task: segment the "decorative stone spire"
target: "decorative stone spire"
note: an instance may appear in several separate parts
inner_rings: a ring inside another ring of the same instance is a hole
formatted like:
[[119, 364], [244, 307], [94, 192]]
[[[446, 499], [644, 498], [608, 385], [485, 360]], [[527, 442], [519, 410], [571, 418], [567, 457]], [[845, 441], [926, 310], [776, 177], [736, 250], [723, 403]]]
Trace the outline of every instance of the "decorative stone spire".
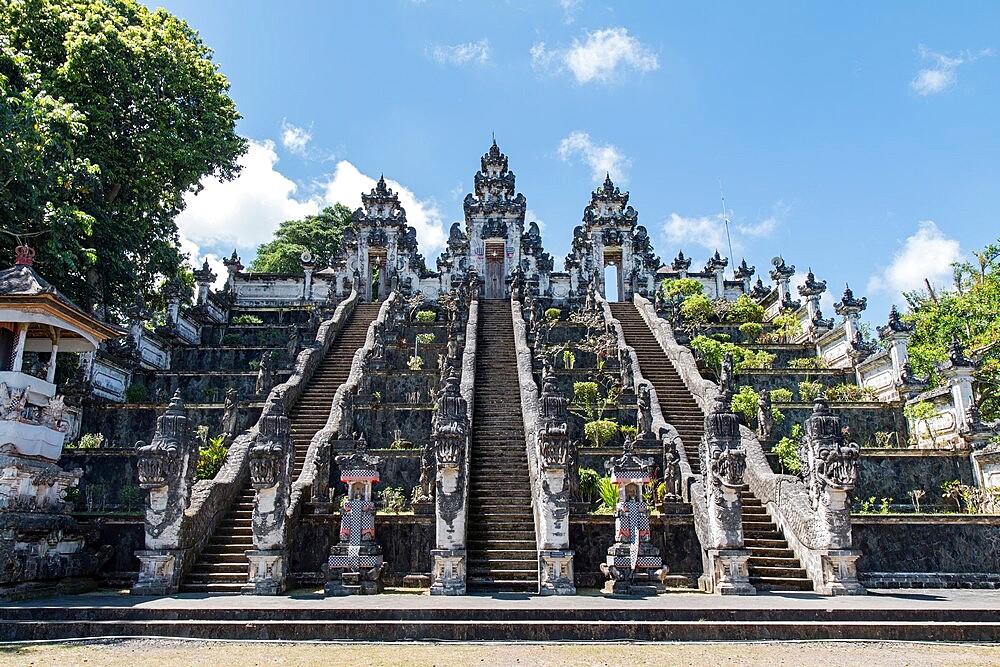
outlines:
[[902, 321], [895, 304], [893, 304], [890, 310], [886, 326], [877, 327], [877, 332], [880, 338], [885, 339], [889, 339], [898, 334], [909, 334], [913, 332], [915, 328], [913, 324]]
[[736, 280], [749, 280], [755, 273], [755, 267], [748, 265], [744, 257], [741, 261], [740, 265], [735, 269], [734, 276]]
[[810, 267], [807, 273], [806, 279], [802, 285], [798, 287], [799, 294], [804, 297], [817, 297], [827, 290], [827, 281], [817, 281]]
[[690, 258], [685, 257], [683, 251], [679, 251], [677, 257], [672, 261], [671, 266], [673, 270], [680, 272], [686, 271], [690, 268], [691, 262]]
[[31, 267], [35, 256], [35, 250], [26, 244], [15, 246], [15, 265]]
[[841, 300], [834, 304], [835, 313], [842, 316], [856, 315], [865, 310], [867, 306], [867, 297], [855, 298], [854, 294], [848, 284], [845, 284], [845, 289]]
[[729, 262], [728, 258], [723, 258], [720, 254], [717, 249], [707, 262], [704, 270], [709, 273], [715, 273], [725, 269]]

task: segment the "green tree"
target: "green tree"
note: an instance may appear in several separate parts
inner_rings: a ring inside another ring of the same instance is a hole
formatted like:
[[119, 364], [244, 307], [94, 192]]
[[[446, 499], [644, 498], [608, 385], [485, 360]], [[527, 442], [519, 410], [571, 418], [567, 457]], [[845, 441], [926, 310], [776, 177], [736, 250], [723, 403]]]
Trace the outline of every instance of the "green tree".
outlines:
[[248, 268], [252, 271], [275, 273], [298, 274], [303, 272], [300, 263], [300, 255], [307, 250], [313, 254], [317, 270], [330, 266], [339, 251], [344, 231], [351, 223], [352, 211], [339, 203], [301, 220], [293, 220], [282, 222], [276, 231], [274, 240], [259, 246], [256, 256]]
[[63, 142], [55, 157], [74, 177], [56, 177], [74, 196], [60, 197], [51, 194], [51, 177], [31, 169], [0, 172], [3, 199], [17, 192], [17, 206], [0, 210], [3, 228], [20, 234], [46, 231], [38, 242], [38, 266], [73, 298], [107, 316], [155, 287], [157, 276], [173, 274], [179, 262], [175, 217], [184, 207], [183, 195], [199, 188], [199, 182], [206, 174], [228, 180], [238, 172], [237, 160], [247, 145], [234, 131], [238, 115], [228, 92], [228, 82], [218, 71], [210, 51], [186, 23], [161, 9], [151, 11], [134, 0], [0, 0], [0, 41], [4, 46], [6, 98], [33, 99], [58, 107], [73, 120], [35, 137], [35, 150], [49, 149], [48, 136]]
[[954, 264], [954, 280], [951, 288], [932, 293], [926, 290], [904, 293], [910, 312], [903, 318], [916, 326], [908, 347], [910, 362], [916, 374], [930, 376], [933, 385], [939, 386], [942, 381], [935, 371], [934, 363], [946, 360], [953, 336], [961, 344], [967, 355], [979, 357], [982, 361], [976, 373], [976, 388], [980, 396], [980, 406], [984, 419], [1000, 418], [1000, 244], [990, 244], [980, 252], [973, 253], [977, 261]]

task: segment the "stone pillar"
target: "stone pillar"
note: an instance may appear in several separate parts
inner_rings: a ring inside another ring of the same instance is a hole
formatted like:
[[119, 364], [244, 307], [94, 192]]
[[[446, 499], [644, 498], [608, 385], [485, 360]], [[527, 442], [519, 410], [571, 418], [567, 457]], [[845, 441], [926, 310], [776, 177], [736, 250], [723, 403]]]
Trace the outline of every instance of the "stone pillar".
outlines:
[[336, 457], [336, 461], [341, 471], [341, 481], [347, 485], [348, 492], [346, 500], [341, 508], [341, 521], [338, 542], [333, 546], [325, 569], [327, 580], [325, 591], [328, 595], [339, 596], [354, 594], [379, 594], [384, 589], [381, 578], [385, 566], [381, 547], [375, 540], [375, 506], [373, 500], [372, 485], [380, 479], [376, 467], [380, 459], [368, 454], [366, 442], [363, 437], [355, 442], [354, 452], [349, 455]]
[[18, 336], [15, 348], [14, 356], [11, 369], [14, 372], [22, 372], [24, 351], [25, 351], [26, 337], [29, 324], [23, 323], [18, 325]]
[[844, 444], [839, 417], [831, 413], [825, 399], [819, 396], [815, 401], [813, 413], [805, 422], [805, 436], [799, 449], [801, 472], [813, 509], [819, 513], [821, 529], [826, 532], [827, 549], [819, 551], [821, 570], [813, 573], [815, 587], [818, 592], [829, 595], [862, 594], [866, 592], [857, 579], [856, 561], [862, 553], [852, 549], [850, 492], [855, 488], [858, 476], [859, 446], [855, 443]]
[[135, 552], [140, 561], [140, 575], [130, 592], [137, 595], [167, 595], [177, 592], [189, 552], [183, 541], [184, 513], [189, 504], [192, 487], [194, 483], [198, 457], [198, 447], [178, 391], [171, 400], [165, 412], [158, 418], [155, 434], [150, 444], [137, 442], [139, 486], [147, 491], [145, 517], [145, 550]]
[[826, 281], [817, 281], [810, 268], [807, 274], [804, 284], [798, 287], [799, 295], [805, 298], [809, 325], [808, 333], [814, 341], [824, 333], [831, 330], [833, 326], [832, 320], [823, 319], [819, 303], [821, 294], [827, 290]]
[[461, 394], [459, 376], [452, 366], [437, 404], [432, 433], [432, 440], [436, 465], [435, 496], [436, 531], [435, 548], [432, 552], [432, 572], [431, 595], [464, 595], [466, 591], [467, 558], [466, 543], [468, 473], [467, 469], [468, 427], [467, 403]]
[[711, 258], [710, 258], [705, 267], [705, 272], [714, 274], [715, 282], [715, 298], [719, 299], [724, 297], [724, 272], [729, 260], [722, 257], [717, 250]]
[[47, 365], [46, 374], [46, 381], [50, 383], [54, 383], [56, 370], [59, 337], [57, 332], [56, 338], [53, 342], [49, 361]]
[[540, 579], [539, 592], [543, 595], [571, 595], [576, 593], [573, 569], [573, 552], [569, 550], [570, 489], [569, 478], [570, 466], [575, 454], [568, 432], [568, 399], [559, 394], [556, 376], [547, 362], [540, 401], [539, 426], [536, 437], [540, 470], [539, 478], [542, 504], [539, 510], [541, 541], [539, 556]]
[[684, 256], [683, 252], [679, 250], [677, 257], [671, 262], [671, 268], [678, 273], [678, 278], [681, 279], [686, 278], [691, 264], [691, 259]]
[[235, 249], [229, 259], [224, 259], [223, 263], [227, 270], [228, 275], [226, 287], [229, 292], [235, 295], [235, 278], [238, 273], [242, 271], [244, 267]]
[[206, 258], [201, 268], [193, 272], [197, 287], [196, 305], [202, 305], [206, 303], [208, 298], [210, 288], [218, 276], [213, 273]]
[[972, 419], [978, 409], [974, 404], [973, 382], [977, 364], [965, 356], [957, 337], [953, 336], [949, 349], [949, 358], [944, 362], [937, 364], [937, 370], [951, 390], [957, 428], [960, 433], [968, 433], [973, 431], [973, 425]]
[[617, 596], [655, 595], [663, 590], [666, 573], [659, 550], [652, 545], [649, 518], [649, 508], [643, 497], [643, 492], [651, 480], [653, 459], [643, 459], [637, 456], [634, 450], [634, 439], [626, 437], [622, 456], [604, 463], [618, 492], [618, 500], [615, 510], [615, 527], [614, 542], [608, 550], [606, 562], [601, 564], [601, 570], [607, 578], [603, 592]]
[[743, 292], [749, 295], [751, 292], [751, 282], [752, 278], [755, 273], [755, 267], [747, 265], [745, 258], [744, 258], [734, 272], [734, 278], [743, 282]]
[[300, 264], [304, 272], [304, 279], [302, 299], [305, 301], [310, 301], [312, 296], [312, 279], [315, 266], [313, 254], [307, 251], [300, 256]]
[[738, 418], [731, 410], [733, 363], [732, 356], [727, 354], [723, 362], [720, 392], [716, 396], [714, 406], [704, 419], [704, 438], [700, 452], [707, 502], [711, 544], [706, 545], [706, 576], [710, 578], [705, 587], [719, 594], [728, 595], [751, 595], [757, 592], [750, 583], [747, 563], [750, 553], [744, 547], [742, 527], [742, 513], [741, 494], [746, 466], [746, 456], [741, 443]]
[[867, 298], [863, 297], [858, 300], [849, 286], [845, 284], [845, 289], [841, 301], [834, 303], [835, 314], [843, 316], [846, 337], [849, 346], [848, 353], [851, 365], [856, 367], [858, 363], [874, 351], [874, 347], [870, 344], [863, 342], [859, 327], [859, 314], [867, 308]]
[[894, 304], [890, 310], [887, 325], [876, 328], [879, 338], [888, 343], [893, 367], [893, 371], [899, 393], [910, 383], [907, 344], [914, 331], [914, 325], [902, 321]]
[[250, 480], [256, 491], [252, 521], [254, 549], [246, 552], [249, 561], [248, 582], [241, 591], [245, 594], [277, 595], [286, 589], [288, 559], [286, 537], [286, 518], [284, 508], [288, 506], [294, 458], [294, 450], [290, 435], [289, 418], [285, 416], [280, 395], [273, 396], [261, 419], [257, 436], [249, 451]]
[[800, 307], [801, 303], [797, 301], [793, 301], [790, 290], [790, 279], [795, 274], [795, 269], [794, 265], [788, 266], [780, 255], [771, 260], [775, 268], [769, 273], [771, 278], [776, 284], [778, 291], [778, 302], [782, 309], [796, 310]]

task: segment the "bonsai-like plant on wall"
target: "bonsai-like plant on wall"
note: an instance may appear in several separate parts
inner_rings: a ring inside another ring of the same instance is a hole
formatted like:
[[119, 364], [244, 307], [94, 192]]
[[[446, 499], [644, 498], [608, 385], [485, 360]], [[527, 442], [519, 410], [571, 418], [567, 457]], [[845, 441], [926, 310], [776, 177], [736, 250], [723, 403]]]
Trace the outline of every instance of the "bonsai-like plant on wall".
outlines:
[[585, 437], [591, 442], [594, 447], [601, 447], [613, 438], [619, 431], [619, 426], [614, 420], [598, 419], [584, 424]]

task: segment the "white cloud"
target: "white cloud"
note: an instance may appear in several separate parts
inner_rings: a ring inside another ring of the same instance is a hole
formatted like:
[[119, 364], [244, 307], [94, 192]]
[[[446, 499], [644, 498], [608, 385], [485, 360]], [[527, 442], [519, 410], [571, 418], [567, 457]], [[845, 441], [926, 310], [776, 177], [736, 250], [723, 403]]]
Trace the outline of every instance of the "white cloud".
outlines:
[[227, 182], [211, 178], [203, 181], [204, 188], [200, 193], [186, 195], [186, 208], [176, 219], [180, 235], [197, 246], [253, 248], [271, 239], [279, 223], [285, 220], [296, 219], [318, 212], [319, 203], [309, 199], [302, 201], [295, 198], [297, 185], [274, 168], [278, 160], [273, 141], [260, 142], [250, 141], [247, 153], [239, 159], [242, 170], [236, 179]]
[[454, 45], [435, 45], [427, 51], [431, 57], [436, 63], [462, 66], [468, 64], [475, 64], [484, 65], [490, 63], [491, 47], [487, 37], [475, 42], [470, 42]]
[[283, 120], [282, 125], [282, 129], [281, 142], [284, 148], [297, 155], [305, 157], [308, 145], [312, 138], [311, 132], [305, 129]]
[[682, 250], [693, 245], [704, 248], [711, 252], [718, 250], [723, 254], [728, 247], [724, 224], [724, 217], [720, 214], [711, 216], [691, 217], [684, 217], [672, 212], [664, 224], [662, 230], [669, 247], [674, 247]]
[[538, 217], [536, 213], [531, 209], [526, 209], [525, 214], [525, 222], [528, 223], [532, 222], [536, 222], [538, 226], [540, 231], [544, 233], [546, 227], [546, 223]]
[[645, 73], [659, 69], [659, 59], [651, 49], [629, 34], [626, 28], [620, 27], [587, 32], [584, 41], [574, 39], [571, 47], [564, 49], [548, 49], [544, 42], [535, 43], [530, 50], [533, 68], [558, 72], [568, 68], [578, 83], [583, 84], [592, 82], [607, 83], [624, 74], [627, 69]]
[[594, 142], [588, 133], [580, 131], [575, 131], [561, 140], [558, 149], [559, 157], [564, 161], [570, 162], [577, 158], [583, 161], [592, 171], [593, 181], [601, 183], [609, 173], [613, 181], [620, 185], [626, 183], [628, 179], [627, 171], [631, 164], [631, 160], [624, 155], [617, 147], [611, 144], [599, 144]]
[[922, 58], [931, 60], [935, 63], [933, 67], [921, 69], [910, 83], [910, 88], [919, 95], [924, 96], [940, 93], [954, 86], [957, 81], [957, 69], [960, 65], [972, 62], [980, 57], [992, 55], [992, 51], [988, 49], [981, 50], [979, 53], [963, 52], [955, 56], [950, 56], [930, 50], [923, 45], [919, 45], [918, 50]]
[[[432, 200], [419, 200], [413, 192], [398, 182], [390, 179], [386, 179], [387, 185], [396, 192], [406, 213], [408, 224], [415, 228], [420, 251], [425, 257], [430, 257], [444, 248], [446, 236], [444, 217], [437, 204]], [[376, 186], [376, 179], [363, 173], [354, 165], [346, 160], [337, 163], [333, 176], [324, 186], [324, 204], [331, 205], [338, 202], [352, 209], [360, 208], [362, 192], [367, 193]]]
[[575, 20], [575, 13], [579, 8], [582, 0], [559, 0], [559, 3], [563, 10], [564, 14], [564, 22], [567, 24], [572, 24]]
[[917, 231], [903, 242], [903, 247], [896, 253], [892, 262], [881, 274], [871, 276], [867, 285], [868, 293], [895, 293], [923, 289], [925, 279], [935, 282], [950, 280], [952, 273], [951, 265], [961, 259], [960, 245], [957, 240], [946, 237], [933, 221], [928, 220], [919, 222]]

